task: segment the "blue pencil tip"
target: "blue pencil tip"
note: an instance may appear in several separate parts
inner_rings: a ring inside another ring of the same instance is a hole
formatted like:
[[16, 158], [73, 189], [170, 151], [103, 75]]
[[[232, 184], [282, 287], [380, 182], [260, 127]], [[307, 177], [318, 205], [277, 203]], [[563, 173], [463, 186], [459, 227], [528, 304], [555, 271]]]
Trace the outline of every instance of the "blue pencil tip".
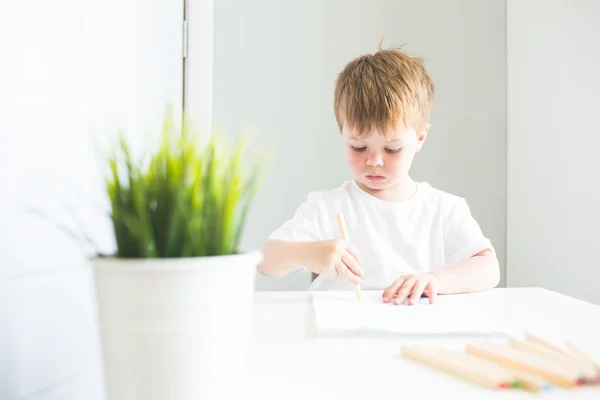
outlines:
[[544, 391], [549, 391], [553, 389], [552, 385], [551, 385], [548, 383], [544, 383], [542, 386], [542, 387]]

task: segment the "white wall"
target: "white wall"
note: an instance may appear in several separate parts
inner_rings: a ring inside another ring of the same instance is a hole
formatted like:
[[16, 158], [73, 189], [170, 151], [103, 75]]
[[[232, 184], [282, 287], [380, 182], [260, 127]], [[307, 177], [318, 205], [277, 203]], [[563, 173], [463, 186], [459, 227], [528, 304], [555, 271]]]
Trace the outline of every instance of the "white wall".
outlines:
[[508, 0], [508, 218], [508, 285], [513, 286], [540, 286], [592, 301], [600, 303], [600, 265], [596, 251], [600, 237], [600, 156], [600, 132], [597, 119], [600, 108], [600, 2], [592, 0], [534, 0], [526, 1]]
[[143, 3], [132, 0], [63, 0], [50, 2], [43, 0], [25, 2], [13, 0], [0, 2], [0, 46], [3, 60], [0, 64], [0, 256], [0, 278], [6, 324], [2, 323], [1, 359], [8, 372], [8, 388], [2, 399], [29, 399], [99, 400], [104, 398], [91, 267], [86, 259], [94, 249], [66, 234], [55, 223], [31, 211], [37, 209], [73, 230], [76, 236], [89, 235], [107, 253], [115, 247], [107, 217], [107, 204], [90, 134], [95, 133], [101, 142], [115, 133], [118, 126], [123, 126], [140, 149], [149, 141], [148, 128], [156, 129], [158, 134], [167, 101], [172, 100], [176, 109], [181, 97], [181, 38], [182, 0]]
[[[310, 191], [338, 186], [349, 175], [343, 160], [333, 112], [333, 89], [336, 76], [350, 59], [366, 52], [373, 52], [382, 36], [386, 45], [409, 43], [405, 48], [414, 55], [424, 56], [437, 91], [429, 138], [414, 167], [414, 177], [466, 198], [485, 232], [493, 241], [503, 266], [505, 251], [506, 152], [505, 41], [505, 2], [501, 0], [488, 1], [464, 0], [451, 2], [427, 1], [327, 1], [311, 0], [300, 2], [224, 0], [215, 3], [214, 122], [233, 133], [247, 127], [259, 133], [263, 143], [279, 142], [276, 164], [251, 213], [243, 242], [246, 247], [257, 247], [271, 232], [291, 216]], [[275, 280], [258, 276], [257, 289], [306, 289], [310, 279], [308, 273]]]

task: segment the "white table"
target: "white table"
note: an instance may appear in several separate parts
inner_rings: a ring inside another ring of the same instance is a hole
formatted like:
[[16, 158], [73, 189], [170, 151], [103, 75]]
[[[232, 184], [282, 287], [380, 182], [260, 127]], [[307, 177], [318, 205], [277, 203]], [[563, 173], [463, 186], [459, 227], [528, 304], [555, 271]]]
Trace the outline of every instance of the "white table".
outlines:
[[[441, 337], [411, 337], [380, 335], [318, 337], [313, 330], [309, 292], [260, 292], [255, 294], [253, 337], [251, 398], [264, 399], [362, 399], [419, 399], [486, 398], [600, 399], [600, 387], [585, 387], [567, 390], [557, 389], [537, 396], [520, 390], [487, 390], [403, 358], [400, 354], [400, 345], [412, 343], [442, 344], [447, 347], [459, 349], [476, 338], [463, 336]], [[450, 303], [487, 316], [505, 328], [509, 333], [519, 335], [527, 331], [552, 339], [573, 341], [596, 358], [600, 358], [600, 306], [582, 301], [540, 288], [510, 288], [463, 295], [439, 296], [439, 302]]]

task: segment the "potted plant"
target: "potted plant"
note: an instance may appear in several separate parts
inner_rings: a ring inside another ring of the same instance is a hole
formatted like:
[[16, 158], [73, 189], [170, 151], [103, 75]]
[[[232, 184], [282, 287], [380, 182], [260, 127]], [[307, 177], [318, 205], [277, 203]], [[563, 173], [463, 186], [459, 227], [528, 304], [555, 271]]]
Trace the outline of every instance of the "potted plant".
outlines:
[[115, 255], [95, 257], [92, 262], [94, 266], [108, 400], [193, 399], [242, 398], [246, 378], [256, 267], [261, 260], [260, 251], [240, 252], [238, 246], [250, 206], [260, 186], [265, 170], [264, 156], [251, 163], [245, 159], [249, 141], [246, 135], [231, 146], [223, 133], [215, 132], [208, 138], [201, 138], [191, 130], [189, 120], [177, 125], [170, 116], [165, 121], [160, 144], [145, 157], [136, 161], [124, 136], [120, 135], [118, 149], [108, 157], [106, 187], [111, 204], [111, 217], [118, 249]]

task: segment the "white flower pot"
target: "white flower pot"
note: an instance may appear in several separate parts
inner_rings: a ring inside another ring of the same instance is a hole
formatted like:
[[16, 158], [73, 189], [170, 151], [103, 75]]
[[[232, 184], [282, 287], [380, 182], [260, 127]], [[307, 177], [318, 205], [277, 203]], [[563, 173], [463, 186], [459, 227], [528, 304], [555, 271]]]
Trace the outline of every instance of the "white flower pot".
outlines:
[[260, 252], [239, 255], [193, 258], [143, 259], [96, 258], [92, 260], [95, 270], [105, 374], [109, 400], [168, 400], [229, 399], [245, 397], [256, 267], [263, 257]]

